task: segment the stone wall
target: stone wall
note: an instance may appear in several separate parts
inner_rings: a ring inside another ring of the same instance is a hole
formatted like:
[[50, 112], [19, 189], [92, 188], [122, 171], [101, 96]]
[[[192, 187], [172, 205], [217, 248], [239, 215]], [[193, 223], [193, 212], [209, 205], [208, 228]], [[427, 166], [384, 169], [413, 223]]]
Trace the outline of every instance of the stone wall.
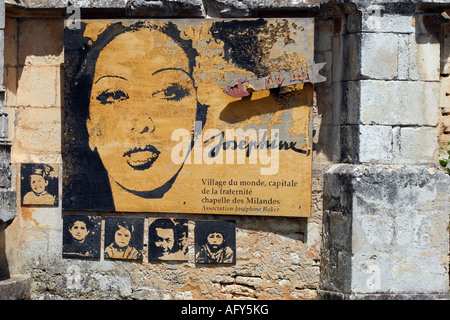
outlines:
[[[443, 140], [446, 125], [445, 92], [447, 78], [440, 75], [442, 55], [439, 7], [424, 10], [415, 3], [360, 1], [351, 3], [347, 1], [226, 1], [134, 1], [135, 10], [131, 12], [124, 1], [73, 1], [74, 5], [83, 7], [82, 15], [147, 16], [151, 12], [158, 17], [256, 17], [312, 16], [316, 18], [315, 47], [316, 62], [327, 62], [324, 74], [328, 80], [315, 86], [313, 129], [313, 163], [312, 214], [310, 218], [283, 218], [222, 216], [218, 218], [237, 220], [237, 264], [229, 267], [196, 265], [191, 251], [188, 263], [150, 263], [145, 255], [143, 262], [89, 261], [61, 259], [63, 209], [46, 207], [39, 208], [23, 207], [16, 201], [16, 219], [5, 232], [6, 255], [11, 273], [29, 275], [33, 280], [32, 299], [43, 299], [311, 299], [333, 297], [356, 298], [419, 294], [448, 293], [448, 233], [449, 179], [438, 167], [438, 134]], [[12, 188], [20, 193], [20, 164], [26, 162], [62, 163], [61, 155], [63, 68], [63, 31], [66, 2], [21, 0], [9, 2], [5, 31], [5, 78], [6, 94], [5, 109], [9, 119], [8, 137], [12, 142], [11, 158]], [[191, 249], [195, 220], [219, 219], [215, 216], [170, 214], [164, 216], [188, 218]], [[138, 214], [139, 217], [152, 218], [158, 214]]]
[[433, 165], [437, 159], [440, 116], [440, 46], [439, 39], [441, 18], [439, 13], [423, 12], [418, 6], [412, 11], [403, 5], [381, 6], [364, 7], [349, 13], [345, 27], [342, 32], [343, 50], [341, 54], [344, 67], [338, 85], [336, 105], [341, 107], [339, 126], [341, 164], [333, 166], [324, 176], [324, 226], [321, 268], [321, 296], [352, 299], [367, 298], [379, 299], [428, 297], [436, 293], [447, 294], [448, 280], [448, 211], [445, 207], [449, 199], [448, 176]]
[[[75, 212], [63, 212], [61, 207], [22, 207], [18, 199], [16, 205], [17, 217], [7, 231], [8, 245], [8, 256], [11, 272], [29, 275], [33, 280], [32, 299], [92, 298], [107, 299], [316, 299], [319, 276], [319, 254], [321, 238], [322, 201], [321, 178], [324, 171], [330, 165], [326, 155], [316, 153], [317, 159], [314, 163], [313, 210], [311, 218], [242, 217], [230, 216], [180, 215], [172, 214], [163, 216], [172, 218], [181, 217], [190, 219], [189, 232], [191, 252], [188, 263], [165, 263], [149, 262], [146, 255], [142, 263], [106, 261], [89, 261], [62, 259], [62, 215]], [[6, 28], [5, 75], [7, 84], [6, 109], [10, 120], [9, 135], [13, 145], [11, 154], [12, 182], [16, 191], [20, 195], [20, 163], [61, 163], [61, 121], [64, 58], [63, 51], [63, 18], [49, 18], [7, 17]], [[203, 266], [194, 263], [193, 240], [195, 220], [229, 219], [236, 220], [237, 234], [237, 264], [232, 266]], [[133, 216], [148, 218], [161, 217], [157, 214], [133, 214]], [[147, 240], [148, 220], [145, 223], [144, 244]], [[80, 279], [77, 286], [69, 285], [73, 279]], [[105, 212], [93, 212], [105, 217]], [[316, 120], [317, 130], [321, 122]]]

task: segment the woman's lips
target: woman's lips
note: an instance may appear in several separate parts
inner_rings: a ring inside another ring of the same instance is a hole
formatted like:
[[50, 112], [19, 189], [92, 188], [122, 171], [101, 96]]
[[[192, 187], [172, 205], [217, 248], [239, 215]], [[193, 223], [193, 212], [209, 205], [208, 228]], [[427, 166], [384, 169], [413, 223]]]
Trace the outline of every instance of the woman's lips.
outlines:
[[128, 151], [122, 157], [126, 158], [127, 164], [131, 167], [136, 170], [145, 170], [151, 167], [158, 157], [160, 153], [160, 151], [151, 145], [147, 145], [146, 147], [142, 148], [135, 148]]

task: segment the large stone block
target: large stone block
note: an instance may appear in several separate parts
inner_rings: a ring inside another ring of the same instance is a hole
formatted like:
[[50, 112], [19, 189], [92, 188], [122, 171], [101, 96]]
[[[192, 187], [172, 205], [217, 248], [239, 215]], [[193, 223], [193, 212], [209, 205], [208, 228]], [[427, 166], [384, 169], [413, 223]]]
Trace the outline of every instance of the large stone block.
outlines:
[[392, 33], [365, 33], [361, 35], [361, 64], [360, 69], [361, 78], [378, 79], [384, 79], [388, 80], [396, 78], [398, 73], [398, 49], [399, 35]]
[[368, 163], [372, 162], [377, 163], [389, 163], [392, 159], [392, 128], [389, 126], [359, 126], [359, 143], [358, 158], [360, 162], [364, 163]]
[[27, 154], [28, 156], [39, 153], [56, 154], [54, 153], [60, 154], [61, 150], [61, 114], [59, 108], [21, 108], [16, 116], [16, 128], [15, 137], [13, 141], [12, 154], [12, 163], [19, 159], [20, 154]]
[[340, 127], [340, 151], [341, 161], [347, 163], [376, 163], [383, 164], [392, 163], [393, 157], [393, 132], [392, 127], [388, 126], [345, 125]]
[[63, 49], [63, 40], [64, 20], [60, 19], [21, 19], [18, 25], [19, 34], [18, 37], [18, 60], [17, 62], [19, 66], [30, 65], [36, 66], [43, 65], [60, 65], [64, 62]]
[[417, 294], [448, 294], [448, 237], [450, 177], [436, 167], [422, 166], [400, 166], [350, 165], [340, 164], [332, 167], [324, 174], [324, 226], [322, 268], [322, 289], [353, 297], [365, 298], [370, 294], [389, 294], [391, 298]]
[[17, 106], [47, 107], [56, 106], [58, 105], [56, 99], [60, 81], [59, 74], [60, 66], [26, 66], [22, 68], [18, 68], [17, 79], [17, 83], [16, 102]]
[[5, 37], [5, 41], [4, 62], [5, 66], [10, 67], [17, 66], [17, 55], [18, 45], [17, 41], [18, 37], [18, 30], [17, 25], [18, 27], [17, 19], [7, 18], [6, 20]]
[[31, 298], [31, 288], [32, 280], [30, 277], [22, 275], [15, 275], [10, 278], [2, 281], [0, 281], [0, 300], [27, 300]]
[[366, 79], [393, 80], [399, 79], [403, 80], [426, 81], [439, 81], [441, 64], [445, 67], [445, 55], [441, 57], [440, 45], [436, 35], [428, 33], [414, 33], [415, 29], [413, 15], [406, 15], [373, 13], [369, 14], [363, 12], [362, 17], [361, 28], [357, 28], [358, 33], [351, 33], [344, 37], [347, 66], [345, 79], [350, 80]]
[[413, 16], [409, 14], [391, 13], [386, 13], [382, 6], [372, 5], [367, 8], [362, 10], [362, 19], [361, 30], [367, 32], [390, 33], [415, 33], [415, 20]]
[[394, 157], [397, 163], [416, 163], [437, 162], [436, 155], [438, 147], [438, 141], [439, 129], [436, 127], [405, 127], [399, 129], [398, 143], [399, 151], [398, 157]]
[[440, 75], [440, 59], [441, 55], [440, 46], [437, 36], [430, 34], [411, 34], [409, 41], [409, 79], [423, 81], [439, 81]]
[[394, 125], [437, 126], [439, 119], [439, 110], [440, 84], [436, 82], [402, 81], [386, 81], [363, 80], [356, 82], [348, 82], [344, 100], [344, 107], [348, 110], [343, 115], [343, 121], [350, 124], [379, 125]]

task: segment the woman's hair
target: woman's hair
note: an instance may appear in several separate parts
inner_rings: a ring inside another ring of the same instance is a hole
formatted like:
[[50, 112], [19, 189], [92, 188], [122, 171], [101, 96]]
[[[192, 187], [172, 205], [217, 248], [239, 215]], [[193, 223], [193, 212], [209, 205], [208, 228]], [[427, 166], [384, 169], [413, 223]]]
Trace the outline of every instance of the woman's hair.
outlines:
[[[89, 144], [89, 135], [86, 126], [86, 122], [89, 117], [89, 106], [97, 59], [104, 48], [119, 35], [129, 32], [134, 32], [146, 28], [160, 32], [172, 39], [186, 54], [189, 64], [189, 70], [186, 70], [192, 78], [193, 71], [196, 64], [197, 51], [192, 44], [192, 40], [182, 39], [180, 31], [175, 24], [168, 22], [160, 25], [156, 25], [142, 21], [129, 25], [125, 25], [121, 22], [115, 22], [111, 24], [99, 35], [95, 41], [83, 35], [88, 24], [81, 22], [81, 29], [65, 29], [65, 68], [64, 123], [64, 145], [63, 149], [64, 169], [63, 208], [74, 210], [114, 210], [114, 204], [109, 179], [106, 171], [97, 152], [90, 149]], [[196, 121], [201, 121], [203, 127], [206, 120], [207, 107], [197, 102]]]

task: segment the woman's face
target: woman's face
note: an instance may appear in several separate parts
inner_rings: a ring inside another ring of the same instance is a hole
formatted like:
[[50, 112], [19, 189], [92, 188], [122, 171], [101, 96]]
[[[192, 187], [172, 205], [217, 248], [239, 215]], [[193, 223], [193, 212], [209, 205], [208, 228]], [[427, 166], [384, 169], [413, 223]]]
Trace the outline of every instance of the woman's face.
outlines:
[[36, 174], [32, 174], [34, 175], [30, 175], [30, 186], [34, 193], [39, 194], [43, 193], [45, 191], [48, 184], [48, 181], [45, 180], [43, 176]]
[[85, 223], [81, 221], [75, 221], [75, 222], [72, 227], [69, 231], [74, 238], [79, 241], [81, 241], [85, 239], [89, 232], [87, 228]]
[[115, 243], [120, 247], [126, 247], [128, 246], [131, 239], [131, 232], [125, 228], [121, 227], [119, 227], [115, 234]]
[[188, 73], [189, 69], [188, 59], [185, 53], [173, 40], [158, 31], [141, 28], [139, 31], [126, 33], [118, 36], [103, 49], [97, 60], [90, 102], [90, 117], [87, 122], [90, 148], [97, 150], [111, 180], [132, 191], [151, 191], [159, 187], [172, 178], [182, 166], [173, 164], [171, 157], [172, 148], [180, 142], [171, 140], [172, 132], [179, 128], [193, 130], [197, 106], [196, 93], [193, 82]]

